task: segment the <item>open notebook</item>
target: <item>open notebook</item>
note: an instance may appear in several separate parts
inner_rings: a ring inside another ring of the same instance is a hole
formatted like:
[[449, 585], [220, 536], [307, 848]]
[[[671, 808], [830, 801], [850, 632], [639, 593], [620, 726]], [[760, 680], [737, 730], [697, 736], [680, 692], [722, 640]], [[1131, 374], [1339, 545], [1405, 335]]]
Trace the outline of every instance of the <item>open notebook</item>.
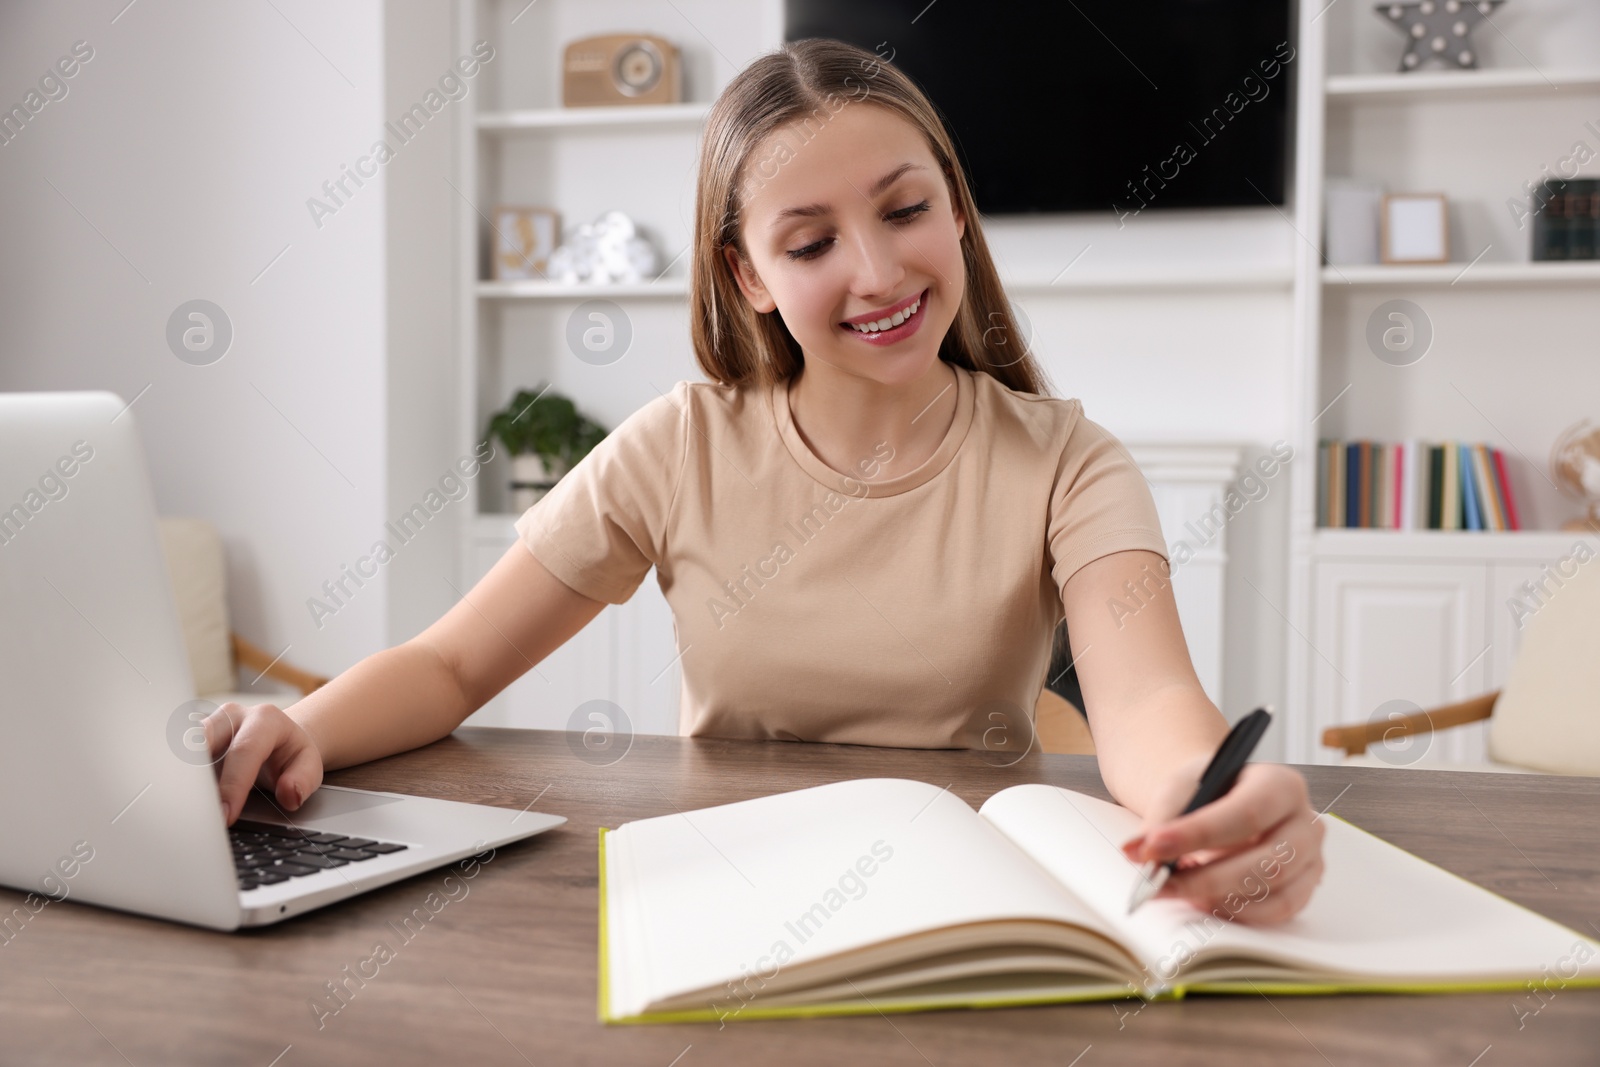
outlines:
[[[1140, 818], [1125, 808], [1058, 787], [1030, 783], [998, 791], [977, 812], [939, 786], [900, 778], [852, 780], [636, 822], [600, 832], [600, 1018], [609, 1021], [702, 1020], [1010, 1005], [1130, 997], [1165, 1000], [1188, 992], [1309, 993], [1352, 991], [1430, 992], [1600, 985], [1600, 944], [1326, 814], [1325, 874], [1310, 903], [1292, 919], [1269, 927], [1222, 921], [1178, 899], [1155, 898], [1130, 917], [1125, 912], [1138, 872], [1117, 847], [1138, 832]], [[1229, 905], [1240, 916], [1275, 883], [1262, 879]], [[1293, 863], [1287, 844], [1277, 854]]]

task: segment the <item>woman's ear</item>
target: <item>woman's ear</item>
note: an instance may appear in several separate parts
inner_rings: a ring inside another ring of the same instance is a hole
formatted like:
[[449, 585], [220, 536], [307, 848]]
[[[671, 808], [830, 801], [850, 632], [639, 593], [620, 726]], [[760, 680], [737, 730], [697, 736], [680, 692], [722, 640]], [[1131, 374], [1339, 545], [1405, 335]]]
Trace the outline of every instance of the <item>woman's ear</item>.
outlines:
[[732, 245], [724, 245], [723, 253], [732, 274], [747, 300], [758, 313], [772, 312], [777, 307], [775, 302], [755, 271], [743, 258], [736, 247]]

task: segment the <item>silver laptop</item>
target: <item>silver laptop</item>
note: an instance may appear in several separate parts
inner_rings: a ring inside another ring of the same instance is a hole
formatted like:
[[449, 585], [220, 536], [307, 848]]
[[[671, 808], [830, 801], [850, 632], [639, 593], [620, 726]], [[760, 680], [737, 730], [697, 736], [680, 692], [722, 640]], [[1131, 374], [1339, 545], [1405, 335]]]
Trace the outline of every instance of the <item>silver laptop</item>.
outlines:
[[205, 752], [195, 759], [193, 683], [159, 538], [155, 507], [132, 410], [111, 392], [0, 394], [0, 820], [0, 883], [29, 893], [22, 907], [0, 913], [0, 935], [6, 939], [52, 901], [81, 901], [222, 930], [266, 924], [540, 833], [566, 821], [561, 816], [324, 785], [292, 814], [257, 788], [231, 831], [223, 822], [215, 768]]

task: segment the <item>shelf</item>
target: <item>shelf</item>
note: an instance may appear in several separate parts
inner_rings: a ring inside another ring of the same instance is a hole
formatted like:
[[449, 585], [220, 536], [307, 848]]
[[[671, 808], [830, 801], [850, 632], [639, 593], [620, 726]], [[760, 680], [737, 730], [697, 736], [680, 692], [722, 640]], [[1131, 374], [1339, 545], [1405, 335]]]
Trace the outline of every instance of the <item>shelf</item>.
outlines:
[[493, 299], [562, 300], [659, 298], [686, 299], [688, 291], [687, 279], [680, 277], [669, 277], [651, 282], [616, 284], [566, 284], [535, 280], [499, 281], [481, 281], [477, 283], [477, 294], [480, 298]]
[[560, 129], [589, 129], [634, 126], [683, 127], [699, 127], [711, 105], [702, 102], [670, 105], [648, 105], [530, 109], [479, 113], [476, 120], [479, 130], [485, 132], [506, 132]]
[[1410, 74], [1351, 74], [1330, 76], [1325, 84], [1328, 101], [1397, 103], [1421, 99], [1434, 100], [1554, 94], [1566, 91], [1600, 91], [1600, 70], [1542, 72], [1536, 69], [1453, 71], [1426, 71]]
[[1192, 267], [1131, 269], [1108, 271], [1068, 272], [1053, 281], [1043, 277], [1002, 277], [1002, 287], [1011, 292], [1030, 294], [1083, 291], [1196, 290], [1289, 290], [1293, 283], [1292, 267], [1273, 268], [1197, 265]]
[[1576, 541], [1586, 538], [1599, 549], [1595, 535], [1557, 530], [1497, 531], [1348, 529], [1319, 527], [1314, 530], [1313, 553], [1320, 558], [1388, 558], [1408, 561], [1478, 559], [1556, 559], [1566, 555]]
[[1509, 263], [1455, 263], [1419, 266], [1364, 265], [1331, 265], [1321, 268], [1324, 286], [1397, 287], [1411, 286], [1468, 288], [1473, 287], [1556, 284], [1600, 284], [1600, 260]]

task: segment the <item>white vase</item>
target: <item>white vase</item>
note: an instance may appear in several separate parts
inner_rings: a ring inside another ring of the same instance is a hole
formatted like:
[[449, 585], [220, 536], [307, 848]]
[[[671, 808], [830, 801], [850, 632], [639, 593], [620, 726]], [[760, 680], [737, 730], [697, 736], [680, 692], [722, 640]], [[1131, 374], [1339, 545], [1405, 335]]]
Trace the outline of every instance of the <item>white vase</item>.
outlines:
[[525, 453], [512, 456], [510, 486], [511, 508], [514, 513], [520, 514], [537, 503], [561, 475], [559, 460], [547, 463], [545, 457], [534, 453]]

